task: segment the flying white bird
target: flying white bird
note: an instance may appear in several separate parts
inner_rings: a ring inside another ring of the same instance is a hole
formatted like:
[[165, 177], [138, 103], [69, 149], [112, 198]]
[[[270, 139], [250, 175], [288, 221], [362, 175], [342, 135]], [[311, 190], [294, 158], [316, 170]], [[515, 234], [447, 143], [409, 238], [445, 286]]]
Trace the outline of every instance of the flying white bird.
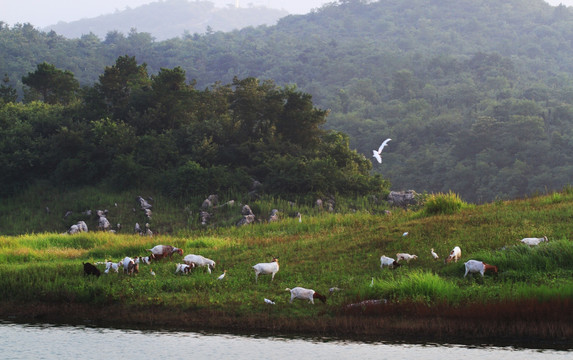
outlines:
[[379, 163], [383, 163], [382, 162], [381, 154], [383, 149], [391, 139], [389, 138], [382, 143], [378, 150], [373, 150], [373, 156]]
[[224, 270], [224, 273], [222, 274], [216, 279], [221, 280], [224, 278], [227, 271], [228, 270]]
[[275, 305], [275, 302], [269, 299], [265, 298], [264, 299], [265, 303]]

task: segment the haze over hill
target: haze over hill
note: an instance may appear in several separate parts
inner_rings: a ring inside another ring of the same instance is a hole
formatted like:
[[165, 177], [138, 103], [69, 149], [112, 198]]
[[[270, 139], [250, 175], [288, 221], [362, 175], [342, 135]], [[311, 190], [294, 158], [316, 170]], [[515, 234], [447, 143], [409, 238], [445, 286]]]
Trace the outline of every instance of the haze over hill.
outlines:
[[[159, 0], [78, 0], [74, 1], [62, 0], [45, 1], [29, 0], [21, 0], [19, 1], [3, 1], [0, 20], [12, 25], [19, 23], [30, 23], [35, 26], [42, 27], [53, 25], [59, 22], [69, 22], [111, 14], [124, 10], [128, 8], [132, 9], [142, 5], [149, 4]], [[239, 7], [243, 8], [263, 6], [272, 9], [283, 10], [291, 14], [303, 14], [326, 3], [331, 0], [291, 0], [286, 2], [281, 0], [238, 0]], [[237, 0], [212, 0], [216, 7], [223, 8], [236, 5]]]
[[204, 33], [209, 30], [226, 32], [251, 26], [268, 25], [274, 25], [281, 18], [288, 15], [288, 11], [273, 9], [263, 6], [236, 7], [234, 6], [216, 7], [214, 3], [210, 1], [165, 0], [139, 6], [92, 18], [68, 22], [62, 22], [46, 27], [46, 31], [52, 30], [68, 38], [78, 38], [86, 34], [92, 33], [103, 39], [109, 31], [117, 31], [126, 35], [133, 29], [137, 29], [137, 31], [150, 33], [156, 40], [164, 40], [180, 36], [184, 34]]

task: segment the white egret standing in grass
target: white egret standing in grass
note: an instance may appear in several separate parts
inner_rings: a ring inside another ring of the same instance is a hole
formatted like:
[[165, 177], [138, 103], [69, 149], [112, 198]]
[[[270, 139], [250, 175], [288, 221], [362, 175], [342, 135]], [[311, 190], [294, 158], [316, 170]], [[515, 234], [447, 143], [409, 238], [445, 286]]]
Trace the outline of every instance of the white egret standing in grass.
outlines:
[[224, 278], [227, 271], [228, 270], [224, 270], [223, 274], [222, 274], [216, 279], [221, 280]]
[[380, 163], [382, 163], [381, 153], [383, 149], [391, 139], [389, 138], [382, 143], [378, 150], [373, 150], [373, 157]]
[[431, 253], [434, 259], [438, 259], [439, 258], [438, 254], [434, 251], [434, 248], [431, 248]]

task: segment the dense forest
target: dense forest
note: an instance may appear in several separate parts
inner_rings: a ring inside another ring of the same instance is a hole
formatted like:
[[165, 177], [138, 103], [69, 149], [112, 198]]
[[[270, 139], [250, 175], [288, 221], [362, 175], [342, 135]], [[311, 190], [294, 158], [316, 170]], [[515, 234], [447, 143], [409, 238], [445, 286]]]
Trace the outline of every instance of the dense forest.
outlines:
[[[94, 33], [70, 40], [54, 32], [42, 32], [27, 24], [0, 27], [0, 74], [6, 74], [2, 89], [4, 103], [0, 117], [2, 124], [3, 181], [16, 182], [13, 174], [32, 176], [40, 169], [58, 179], [94, 180], [103, 172], [121, 182], [135, 177], [119, 175], [118, 170], [135, 173], [168, 165], [183, 142], [187, 151], [170, 170], [192, 167], [203, 170], [239, 163], [232, 171], [245, 171], [244, 177], [255, 177], [291, 191], [314, 190], [300, 187], [311, 179], [318, 184], [325, 180], [311, 173], [295, 177], [301, 186], [285, 185], [285, 175], [305, 162], [307, 171], [323, 168], [325, 174], [339, 167], [339, 184], [356, 183], [349, 191], [384, 187], [380, 177], [367, 178], [364, 174], [372, 172], [389, 180], [392, 188], [434, 192], [456, 191], [465, 201], [482, 202], [563, 188], [573, 177], [573, 10], [564, 6], [553, 7], [541, 0], [438, 0], [382, 1], [341, 0], [304, 15], [283, 17], [275, 26], [187, 35], [158, 42], [149, 34], [133, 30], [126, 34], [110, 31], [102, 41]], [[129, 86], [118, 89], [119, 97], [105, 92], [114, 86], [105, 80], [124, 60], [141, 69], [141, 77], [126, 80]], [[34, 73], [53, 72], [68, 80], [71, 93], [56, 95], [33, 86]], [[157, 81], [178, 78], [177, 86], [202, 98], [198, 103], [161, 94]], [[286, 139], [278, 123], [295, 130], [304, 121], [310, 121], [315, 146], [306, 147], [306, 141]], [[96, 170], [77, 172], [75, 167], [87, 160], [70, 155], [89, 154], [89, 158], [103, 161]], [[237, 109], [235, 100], [243, 88], [263, 94], [259, 101], [249, 100]], [[372, 153], [387, 136], [393, 139], [384, 151], [383, 164], [372, 163]], [[235, 112], [241, 109], [254, 127], [240, 131]], [[283, 118], [294, 96], [306, 120], [293, 113]], [[41, 162], [30, 149], [41, 145], [54, 147], [51, 153], [43, 149]], [[322, 157], [335, 147], [343, 153], [337, 161]], [[122, 134], [140, 145], [118, 143], [113, 137]], [[74, 147], [82, 138], [94, 152]], [[13, 138], [14, 126], [30, 134]], [[275, 109], [265, 99], [279, 94]], [[340, 191], [334, 184], [319, 191]], [[310, 152], [303, 161], [297, 151]], [[173, 190], [182, 184], [163, 185]], [[265, 151], [255, 148], [262, 143]]]
[[262, 82], [254, 78], [238, 79], [227, 85], [216, 84], [202, 91], [187, 83], [185, 72], [179, 67], [161, 70], [155, 75], [148, 75], [146, 64], [138, 64], [134, 57], [122, 56], [111, 66], [106, 67], [94, 86], [81, 89], [73, 74], [45, 62], [21, 79], [27, 88], [25, 103], [15, 103], [16, 90], [2, 84], [2, 95], [6, 101], [0, 109], [0, 157], [2, 192], [9, 195], [27, 185], [42, 180], [65, 186], [107, 183], [117, 190], [132, 187], [158, 189], [173, 197], [204, 195], [215, 192], [250, 191], [256, 182], [268, 194], [348, 194], [379, 193], [387, 189], [387, 183], [379, 176], [370, 176], [371, 163], [349, 147], [348, 137], [340, 132], [322, 129], [328, 111], [314, 108], [310, 95], [296, 90], [294, 86], [279, 87], [269, 80]]

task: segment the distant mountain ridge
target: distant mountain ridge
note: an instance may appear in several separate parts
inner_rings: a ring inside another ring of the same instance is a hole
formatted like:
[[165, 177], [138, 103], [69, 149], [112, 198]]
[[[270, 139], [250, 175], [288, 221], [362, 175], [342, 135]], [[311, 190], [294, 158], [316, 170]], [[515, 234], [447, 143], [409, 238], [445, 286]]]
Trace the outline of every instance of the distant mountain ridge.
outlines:
[[267, 8], [263, 6], [243, 8], [237, 8], [230, 6], [226, 8], [217, 8], [214, 3], [207, 1], [166, 0], [123, 10], [101, 16], [69, 22], [61, 22], [44, 28], [45, 31], [53, 31], [68, 38], [78, 38], [86, 34], [92, 33], [103, 39], [108, 32], [116, 31], [126, 34], [135, 29], [139, 32], [148, 32], [157, 40], [165, 40], [181, 36], [186, 33], [204, 33], [209, 29], [226, 32], [251, 26], [273, 25], [281, 18], [288, 15], [288, 11]]

